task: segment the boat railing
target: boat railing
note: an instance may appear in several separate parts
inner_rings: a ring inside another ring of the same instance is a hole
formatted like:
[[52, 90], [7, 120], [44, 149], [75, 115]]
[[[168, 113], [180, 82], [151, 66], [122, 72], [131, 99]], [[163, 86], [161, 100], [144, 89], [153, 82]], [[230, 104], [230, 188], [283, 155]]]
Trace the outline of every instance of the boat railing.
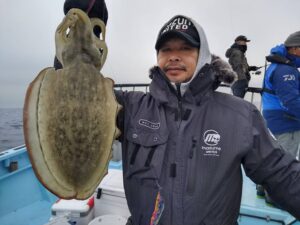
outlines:
[[146, 93], [149, 92], [149, 85], [151, 84], [147, 83], [129, 83], [125, 84], [115, 84], [114, 87], [116, 89], [122, 90], [135, 91], [142, 91]]
[[[262, 88], [258, 87], [248, 87], [247, 92], [245, 98], [245, 100], [250, 101], [251, 103], [256, 105], [259, 110], [261, 110], [261, 98]], [[136, 91], [141, 91], [146, 93], [149, 92], [149, 83], [129, 83], [125, 84], [116, 84], [114, 85], [115, 89], [119, 90]], [[225, 92], [230, 93], [231, 91], [230, 89], [230, 85], [221, 83], [223, 84], [220, 84], [219, 88], [221, 92]]]

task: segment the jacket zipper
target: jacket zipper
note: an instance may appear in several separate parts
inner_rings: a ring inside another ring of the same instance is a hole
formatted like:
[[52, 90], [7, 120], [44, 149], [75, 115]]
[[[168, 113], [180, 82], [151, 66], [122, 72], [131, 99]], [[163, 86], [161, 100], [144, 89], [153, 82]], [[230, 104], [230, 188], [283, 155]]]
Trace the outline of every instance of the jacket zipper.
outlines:
[[177, 119], [179, 119], [180, 123], [182, 119], [183, 108], [182, 110], [182, 99], [180, 87], [180, 83], [177, 83], [176, 86], [177, 94], [178, 104]]
[[[180, 89], [181, 84], [179, 83], [177, 83], [175, 84], [176, 88], [178, 102], [178, 106], [175, 118], [175, 121], [178, 121], [178, 128], [180, 128], [181, 123], [183, 119], [183, 109], [182, 102], [181, 87]], [[169, 224], [173, 224], [174, 217], [173, 216], [173, 211], [172, 209], [170, 213], [170, 217], [171, 223]], [[174, 185], [172, 185], [172, 189], [171, 192], [173, 196], [174, 191]], [[171, 205], [173, 209], [173, 207], [174, 201], [173, 203], [173, 197], [171, 199]], [[175, 147], [178, 148], [178, 145]], [[171, 180], [174, 182], [174, 179]], [[179, 133], [181, 132], [179, 131], [178, 131]]]
[[195, 189], [195, 184], [196, 178], [195, 180], [196, 172], [196, 168], [197, 154], [196, 150], [197, 146], [197, 142], [196, 138], [193, 137], [192, 140], [192, 147], [189, 153], [188, 158], [188, 163], [187, 168], [188, 166], [187, 173], [188, 171], [187, 177], [188, 175], [187, 188], [187, 194], [191, 195], [194, 193]]

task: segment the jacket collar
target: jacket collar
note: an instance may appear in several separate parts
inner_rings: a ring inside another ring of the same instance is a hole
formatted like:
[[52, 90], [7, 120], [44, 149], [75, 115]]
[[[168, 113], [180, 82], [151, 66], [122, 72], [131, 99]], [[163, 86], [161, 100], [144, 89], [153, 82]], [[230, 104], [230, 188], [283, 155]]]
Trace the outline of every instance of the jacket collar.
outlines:
[[[211, 64], [205, 64], [192, 81], [183, 97], [191, 95], [195, 98], [196, 102], [199, 102], [203, 96], [210, 96], [213, 91], [218, 88], [221, 82], [230, 84], [236, 79], [237, 75], [232, 69], [230, 65], [218, 57], [213, 55]], [[163, 103], [177, 102], [176, 100], [178, 96], [176, 91], [164, 73], [159, 67], [156, 66], [150, 69], [150, 77], [152, 81], [150, 85], [150, 93], [154, 98]]]

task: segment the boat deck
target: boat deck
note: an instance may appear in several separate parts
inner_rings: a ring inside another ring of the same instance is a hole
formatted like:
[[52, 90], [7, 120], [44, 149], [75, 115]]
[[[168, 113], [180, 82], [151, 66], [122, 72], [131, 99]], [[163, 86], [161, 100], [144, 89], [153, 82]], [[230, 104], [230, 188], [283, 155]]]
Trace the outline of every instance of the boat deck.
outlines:
[[50, 210], [53, 203], [53, 202], [42, 200], [38, 201], [36, 201], [33, 203], [22, 208], [20, 208], [6, 215], [0, 217], [0, 224], [5, 225], [42, 225], [46, 223], [49, 219], [51, 215], [51, 210]]
[[[43, 225], [49, 221], [51, 214], [51, 207], [58, 198], [52, 194], [41, 185], [35, 176], [28, 158], [25, 146], [13, 149], [3, 152], [0, 156], [0, 225]], [[251, 180], [244, 175], [243, 192], [239, 220], [239, 225], [262, 225], [285, 224], [289, 224], [300, 225], [300, 222], [298, 221], [287, 212], [271, 206], [265, 203], [265, 200], [257, 197], [256, 194], [256, 186]], [[121, 164], [117, 164], [111, 163], [110, 168], [121, 169]], [[17, 168], [14, 169], [15, 165], [17, 161]]]
[[240, 218], [239, 224], [246, 225], [251, 225], [256, 224], [254, 225], [288, 224], [300, 225], [300, 222], [298, 221], [292, 216], [287, 212], [277, 208], [271, 205], [266, 203], [264, 198], [258, 197], [256, 194], [256, 184], [252, 182], [249, 178], [244, 175], [243, 190], [241, 206], [240, 211]]

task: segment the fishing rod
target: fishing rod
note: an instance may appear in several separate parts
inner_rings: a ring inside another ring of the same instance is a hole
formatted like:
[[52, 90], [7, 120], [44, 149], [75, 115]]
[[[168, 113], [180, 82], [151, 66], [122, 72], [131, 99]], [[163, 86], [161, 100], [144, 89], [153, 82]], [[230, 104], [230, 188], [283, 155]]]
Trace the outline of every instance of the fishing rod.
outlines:
[[258, 65], [257, 70], [263, 68], [265, 68], [271, 64], [270, 62], [268, 65], [266, 61], [265, 65], [261, 66], [259, 66]]
[[261, 73], [261, 71], [259, 71], [259, 69], [264, 68], [264, 75], [266, 71], [266, 68], [271, 64], [266, 63], [268, 62], [266, 60], [265, 65], [261, 66], [257, 66], [256, 69], [255, 73], [253, 74], [258, 75], [262, 74]]

